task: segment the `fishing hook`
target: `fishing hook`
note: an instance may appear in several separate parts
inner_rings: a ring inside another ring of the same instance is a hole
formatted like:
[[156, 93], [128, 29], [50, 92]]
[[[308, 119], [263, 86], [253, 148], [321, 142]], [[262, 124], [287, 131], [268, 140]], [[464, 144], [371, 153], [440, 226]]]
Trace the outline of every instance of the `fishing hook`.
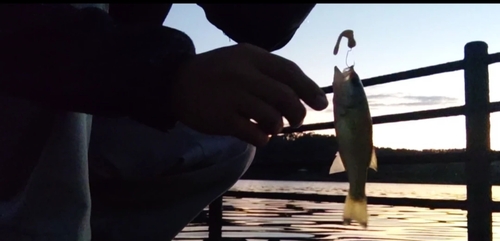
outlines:
[[353, 61], [353, 65], [349, 66], [348, 61], [349, 54], [352, 50], [353, 49], [349, 49], [346, 54], [345, 63], [347, 68], [354, 67], [355, 63], [355, 61]]

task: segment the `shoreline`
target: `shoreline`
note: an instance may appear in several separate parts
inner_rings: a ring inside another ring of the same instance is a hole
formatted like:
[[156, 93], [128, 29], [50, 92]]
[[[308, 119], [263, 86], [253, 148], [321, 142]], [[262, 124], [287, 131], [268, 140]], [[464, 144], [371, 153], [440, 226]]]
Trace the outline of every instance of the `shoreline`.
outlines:
[[[278, 176], [261, 175], [254, 173], [248, 173], [239, 179], [244, 180], [251, 180], [274, 181], [295, 181], [299, 182], [301, 181], [324, 182], [342, 182], [347, 183], [348, 181], [346, 175], [331, 176], [321, 175], [315, 175], [315, 173], [305, 174], [301, 173], [297, 175], [292, 174], [288, 173], [287, 175]], [[431, 179], [421, 178], [416, 177], [406, 178], [399, 176], [392, 178], [378, 178], [370, 173], [368, 175], [367, 183], [386, 183], [399, 184], [420, 184], [453, 185], [466, 185], [465, 180], [461, 181], [462, 180]], [[492, 186], [496, 185], [500, 185], [500, 181], [496, 180], [492, 180]]]
[[[344, 183], [348, 183], [348, 180], [334, 180], [323, 178], [298, 179], [284, 178], [257, 178], [247, 177], [243, 177], [239, 180], [260, 181], [276, 181], [299, 182], [321, 182]], [[465, 182], [461, 183], [453, 182], [413, 182], [406, 180], [368, 180], [367, 183], [372, 183], [377, 184], [375, 183], [386, 184], [416, 184], [439, 185], [453, 185], [462, 186], [467, 184]], [[500, 186], [500, 183], [497, 184], [493, 183], [492, 186]]]

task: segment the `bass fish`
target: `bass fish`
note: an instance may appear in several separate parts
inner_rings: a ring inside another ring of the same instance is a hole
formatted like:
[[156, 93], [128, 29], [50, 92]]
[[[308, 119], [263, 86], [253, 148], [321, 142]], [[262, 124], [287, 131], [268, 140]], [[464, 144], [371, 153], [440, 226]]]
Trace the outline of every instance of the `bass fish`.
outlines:
[[[372, 120], [367, 99], [362, 82], [352, 66], [347, 68], [342, 72], [335, 66], [334, 78], [332, 86], [334, 95], [333, 100], [336, 137], [338, 142], [338, 151], [330, 169], [330, 174], [346, 171], [348, 176], [349, 186], [348, 194], [345, 201], [343, 220], [344, 224], [350, 224], [352, 220], [358, 222], [361, 226], [366, 228], [368, 223], [367, 202], [365, 190], [368, 168], [377, 169], [377, 160], [372, 138]], [[349, 47], [354, 47], [355, 43], [352, 30], [345, 30], [339, 37], [333, 54], [337, 54], [340, 40], [343, 36], [349, 38]]]

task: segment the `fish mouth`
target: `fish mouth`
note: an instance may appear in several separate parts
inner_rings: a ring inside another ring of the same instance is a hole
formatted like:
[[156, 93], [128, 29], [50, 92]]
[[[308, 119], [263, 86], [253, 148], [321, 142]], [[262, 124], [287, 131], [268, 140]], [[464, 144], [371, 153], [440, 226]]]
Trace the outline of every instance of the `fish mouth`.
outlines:
[[348, 78], [349, 79], [353, 79], [357, 77], [357, 75], [354, 69], [354, 65], [350, 66], [344, 69], [343, 73], [347, 81]]
[[334, 82], [341, 82], [341, 80], [345, 81], [349, 81], [351, 73], [351, 70], [349, 68], [343, 69], [345, 70], [341, 72], [339, 68], [336, 65], [335, 67], [334, 78]]
[[358, 76], [354, 69], [354, 66], [350, 66], [344, 69], [342, 72], [335, 66], [334, 79], [337, 80], [350, 81], [354, 79], [358, 78]]

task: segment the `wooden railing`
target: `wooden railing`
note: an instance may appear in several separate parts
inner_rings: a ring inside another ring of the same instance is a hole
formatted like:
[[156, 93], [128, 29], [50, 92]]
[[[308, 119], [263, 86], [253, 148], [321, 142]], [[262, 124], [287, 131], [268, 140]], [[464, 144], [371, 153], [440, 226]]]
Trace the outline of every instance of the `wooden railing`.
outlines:
[[[489, 87], [488, 66], [493, 63], [500, 62], [500, 53], [488, 54], [486, 43], [477, 41], [465, 44], [464, 59], [457, 61], [391, 74], [362, 80], [365, 87], [453, 71], [464, 70], [465, 105], [454, 107], [396, 114], [373, 117], [373, 124], [378, 124], [462, 115], [466, 116], [466, 152], [456, 154], [456, 162], [465, 162], [467, 193], [465, 201], [455, 200], [432, 200], [426, 199], [369, 197], [369, 204], [375, 204], [401, 206], [414, 206], [434, 208], [448, 208], [465, 209], [468, 213], [467, 217], [468, 241], [492, 241], [492, 211], [500, 211], [500, 202], [493, 202], [491, 194], [490, 165], [493, 159], [490, 147], [490, 112], [500, 111], [500, 102], [489, 102]], [[305, 194], [274, 193], [236, 192], [231, 191], [224, 194], [225, 196], [259, 198], [337, 202], [344, 202], [345, 196]], [[222, 196], [209, 205], [209, 240], [220, 240], [222, 236]], [[334, 128], [334, 122], [326, 122], [306, 125], [296, 129], [285, 128], [282, 133], [288, 133], [330, 129]], [[415, 158], [407, 164], [424, 163], [429, 159], [434, 159], [433, 162], [440, 162], [439, 154], [435, 154], [436, 159], [431, 156], [424, 158]], [[332, 88], [330, 86], [322, 88], [325, 93], [332, 93]]]

